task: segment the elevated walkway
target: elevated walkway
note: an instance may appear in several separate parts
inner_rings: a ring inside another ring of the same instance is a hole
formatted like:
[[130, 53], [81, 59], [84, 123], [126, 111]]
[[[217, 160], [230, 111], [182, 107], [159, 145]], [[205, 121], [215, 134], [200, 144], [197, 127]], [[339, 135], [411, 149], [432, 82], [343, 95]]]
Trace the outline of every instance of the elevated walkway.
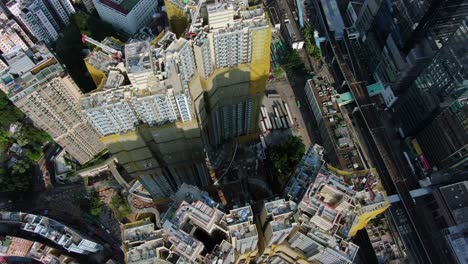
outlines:
[[[412, 199], [419, 197], [431, 194], [432, 192], [432, 188], [426, 187], [422, 188], [410, 191], [410, 195]], [[389, 199], [390, 203], [396, 203], [400, 201], [401, 201], [400, 197], [398, 194], [394, 194], [394, 195], [389, 196]]]

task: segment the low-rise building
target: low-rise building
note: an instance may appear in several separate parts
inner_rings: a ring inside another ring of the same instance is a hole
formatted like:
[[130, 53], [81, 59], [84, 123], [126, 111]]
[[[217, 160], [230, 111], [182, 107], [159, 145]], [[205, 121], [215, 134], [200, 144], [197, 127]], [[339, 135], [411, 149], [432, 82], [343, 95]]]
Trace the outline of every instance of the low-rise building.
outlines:
[[343, 170], [352, 170], [362, 168], [362, 161], [354, 142], [351, 129], [347, 126], [349, 125], [341, 111], [339, 104], [339, 96], [326, 78], [319, 77], [315, 79], [309, 79], [306, 83], [305, 90], [308, 102], [317, 123], [321, 140], [325, 150], [326, 158], [331, 164]]

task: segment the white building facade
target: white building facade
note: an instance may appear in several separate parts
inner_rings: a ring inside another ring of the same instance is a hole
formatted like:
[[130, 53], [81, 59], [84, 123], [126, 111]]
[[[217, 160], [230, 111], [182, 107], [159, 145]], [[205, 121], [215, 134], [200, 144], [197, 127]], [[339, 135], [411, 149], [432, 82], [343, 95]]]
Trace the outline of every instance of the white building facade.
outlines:
[[137, 1], [123, 0], [115, 1], [93, 0], [94, 6], [102, 20], [103, 20], [111, 24], [115, 27], [124, 31], [129, 34], [133, 34], [146, 25], [151, 21], [152, 17], [156, 12], [158, 1], [150, 0], [141, 0]]
[[[30, 31], [39, 41], [50, 42], [55, 41], [58, 37], [58, 33], [60, 29], [60, 24], [68, 25], [70, 22], [70, 17], [75, 11], [73, 6], [69, 0], [25, 0], [21, 1], [17, 0], [11, 0], [6, 5], [10, 12], [22, 22], [29, 32]], [[56, 20], [57, 17], [59, 21]]]

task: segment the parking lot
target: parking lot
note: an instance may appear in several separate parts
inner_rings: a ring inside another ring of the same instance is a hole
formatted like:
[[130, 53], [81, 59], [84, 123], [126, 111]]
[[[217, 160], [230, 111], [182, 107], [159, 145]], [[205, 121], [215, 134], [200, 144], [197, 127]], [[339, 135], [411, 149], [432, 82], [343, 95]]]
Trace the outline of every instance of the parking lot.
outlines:
[[265, 96], [262, 103], [267, 109], [268, 112], [273, 111], [272, 108], [274, 101], [279, 102], [285, 102], [288, 106], [294, 124], [290, 124], [290, 129], [277, 129], [264, 133], [267, 145], [274, 145], [280, 143], [282, 139], [283, 139], [290, 135], [293, 135], [301, 137], [307, 149], [313, 142], [309, 134], [308, 129], [312, 129], [312, 125], [308, 121], [304, 121], [302, 112], [309, 111], [308, 106], [301, 103], [302, 100], [299, 100], [300, 109], [298, 106], [298, 101], [290, 84], [285, 78], [281, 80], [275, 80], [267, 83], [267, 92], [276, 91], [278, 94], [279, 98], [270, 98]]

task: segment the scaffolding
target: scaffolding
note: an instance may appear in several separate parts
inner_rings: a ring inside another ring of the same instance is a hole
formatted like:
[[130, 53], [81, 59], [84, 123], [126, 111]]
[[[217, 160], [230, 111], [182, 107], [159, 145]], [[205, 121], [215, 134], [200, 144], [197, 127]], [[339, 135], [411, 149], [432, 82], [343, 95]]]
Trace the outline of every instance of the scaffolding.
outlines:
[[370, 208], [363, 208], [361, 214], [359, 214], [357, 219], [357, 223], [353, 225], [350, 231], [350, 236], [355, 236], [358, 231], [366, 227], [369, 222], [370, 221], [380, 214], [384, 212], [389, 208], [390, 204], [390, 203], [386, 197], [386, 201]]
[[107, 77], [105, 73], [101, 71], [94, 67], [86, 61], [85, 60], [85, 65], [93, 80], [97, 88], [97, 90], [101, 90], [104, 85], [105, 85]]
[[169, 25], [171, 31], [176, 34], [177, 38], [184, 34], [189, 25], [188, 21], [187, 14], [175, 4], [170, 2], [169, 0], [165, 0], [164, 3], [165, 3], [166, 11], [168, 17]]

